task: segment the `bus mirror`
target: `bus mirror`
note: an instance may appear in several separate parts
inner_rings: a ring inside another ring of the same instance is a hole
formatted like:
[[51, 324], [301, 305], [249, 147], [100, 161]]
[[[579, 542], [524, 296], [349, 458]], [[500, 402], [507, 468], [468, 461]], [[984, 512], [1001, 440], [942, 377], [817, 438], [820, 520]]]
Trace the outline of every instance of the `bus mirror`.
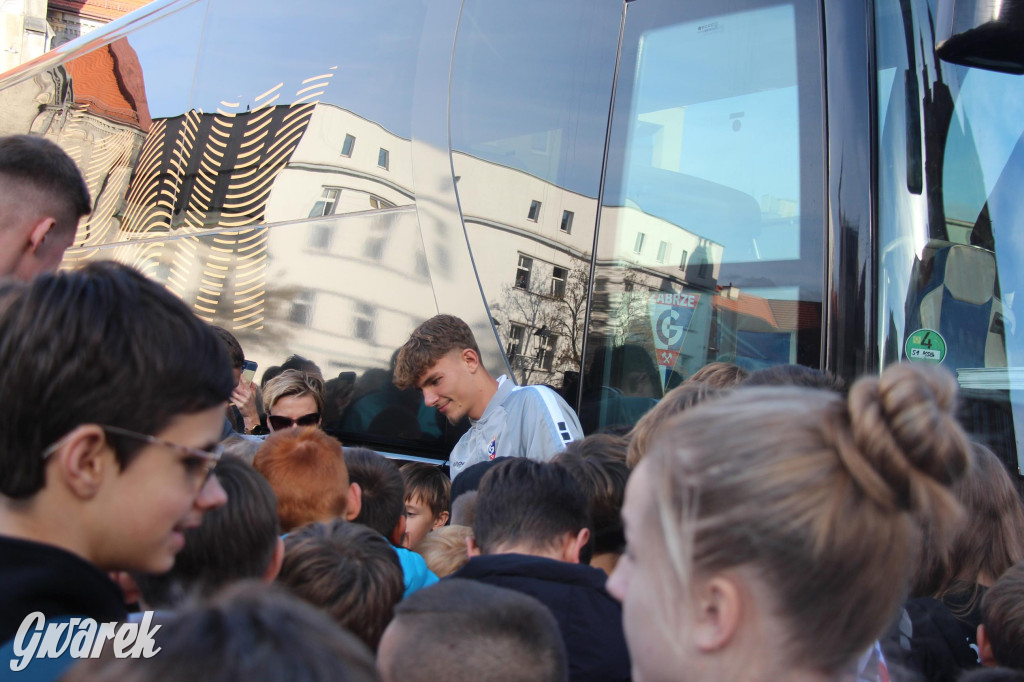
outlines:
[[942, 60], [957, 64], [989, 70], [1015, 74], [1024, 74], [1024, 0], [939, 0], [936, 24], [936, 53]]

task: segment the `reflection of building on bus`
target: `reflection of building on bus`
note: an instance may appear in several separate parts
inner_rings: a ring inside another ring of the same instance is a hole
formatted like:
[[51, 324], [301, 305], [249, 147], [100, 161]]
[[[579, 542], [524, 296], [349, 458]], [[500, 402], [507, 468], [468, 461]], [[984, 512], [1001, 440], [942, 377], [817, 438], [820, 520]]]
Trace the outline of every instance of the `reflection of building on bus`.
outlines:
[[[86, 169], [93, 157], [140, 164], [133, 177], [106, 166], [89, 175], [95, 184], [111, 175], [122, 182], [94, 188], [103, 207], [79, 234], [79, 247], [171, 235], [176, 238], [123, 254], [183, 297], [206, 319], [228, 321], [259, 357], [260, 347], [278, 349], [282, 343], [326, 367], [360, 371], [387, 367], [392, 349], [430, 306], [427, 258], [419, 248], [415, 217], [406, 209], [414, 200], [409, 141], [351, 112], [308, 98], [289, 105], [269, 105], [275, 90], [256, 98], [257, 106], [244, 111], [226, 102], [218, 113], [191, 112], [150, 122], [144, 92], [125, 40], [70, 62], [66, 68], [76, 99], [51, 103], [33, 125], [46, 131], [59, 111], [72, 106], [88, 114], [60, 132]], [[505, 353], [519, 382], [561, 385], [565, 374], [579, 374], [590, 278], [591, 231], [579, 228], [596, 222], [596, 200], [512, 168], [456, 152], [452, 158], [478, 275]], [[634, 344], [652, 355], [661, 350], [648, 302], [652, 291], [703, 294], [665, 370], [686, 377], [711, 359], [727, 359], [756, 367], [773, 362], [793, 362], [795, 354], [796, 302], [764, 299], [729, 287], [727, 296], [717, 296], [724, 247], [692, 230], [630, 205], [604, 208], [603, 219], [616, 227], [616, 239], [602, 241], [598, 264], [619, 266], [622, 276], [597, 278], [591, 315], [613, 345]], [[335, 216], [394, 207], [398, 211], [339, 223]], [[529, 143], [543, 166], [549, 136]], [[762, 197], [771, 212], [784, 214], [785, 200]], [[217, 235], [186, 236], [213, 227], [241, 229]], [[306, 220], [306, 224], [263, 230], [254, 226]], [[98, 153], [127, 143], [118, 155]]]

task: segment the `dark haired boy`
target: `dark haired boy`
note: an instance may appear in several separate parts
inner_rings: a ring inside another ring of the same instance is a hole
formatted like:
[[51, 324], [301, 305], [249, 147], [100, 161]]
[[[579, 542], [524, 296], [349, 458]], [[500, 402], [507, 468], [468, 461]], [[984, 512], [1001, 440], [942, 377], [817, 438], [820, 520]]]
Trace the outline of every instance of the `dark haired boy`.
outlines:
[[91, 213], [91, 203], [88, 188], [74, 161], [56, 144], [38, 135], [14, 135], [0, 138], [0, 276], [27, 280], [42, 272], [55, 270], [63, 258], [64, 252], [73, 242], [80, 217]]
[[[222, 343], [178, 298], [129, 267], [102, 261], [72, 272], [39, 275], [28, 284], [0, 283], [0, 484], [0, 665], [7, 666], [19, 627], [28, 615], [40, 611], [50, 624], [88, 617], [100, 623], [124, 620], [123, 596], [106, 572], [120, 570], [159, 573], [170, 569], [189, 529], [200, 524], [203, 514], [226, 503], [225, 493], [212, 472], [217, 461], [224, 406], [233, 386], [230, 364]], [[28, 660], [28, 670], [49, 665], [54, 659]]]
[[397, 606], [394, 619], [385, 631], [378, 654], [378, 668], [383, 682], [478, 682], [565, 682], [568, 678], [565, 647], [556, 622], [548, 609], [535, 599], [516, 591], [464, 579], [452, 578], [418, 592]]
[[446, 525], [449, 518], [449, 500], [451, 488], [451, 480], [438, 466], [419, 462], [408, 462], [399, 469], [404, 482], [406, 531], [404, 546], [414, 551], [423, 539], [431, 532]]
[[623, 632], [621, 607], [604, 588], [608, 577], [603, 571], [580, 563], [580, 553], [589, 540], [588, 502], [579, 485], [563, 466], [512, 457], [496, 465], [486, 474], [480, 484], [473, 527], [474, 536], [467, 541], [471, 560], [453, 575], [519, 591], [534, 597], [551, 609], [557, 621], [567, 648], [571, 679], [577, 682], [629, 681], [631, 675], [630, 660]]
[[164, 624], [159, 634], [162, 650], [152, 658], [120, 659], [105, 656], [97, 660], [84, 661], [63, 678], [64, 682], [180, 682], [244, 680], [286, 680], [300, 682], [376, 682], [373, 656], [364, 644], [351, 634], [340, 629], [327, 615], [281, 589], [269, 589], [257, 583], [245, 583], [225, 591], [209, 602], [199, 602]]
[[337, 623], [357, 636], [375, 651], [385, 628], [392, 618], [394, 606], [402, 599], [404, 590], [402, 567], [393, 549], [383, 536], [364, 526], [337, 519], [331, 522], [310, 524], [287, 536], [284, 562], [278, 580], [296, 595], [327, 612]]
[[468, 416], [471, 425], [452, 450], [449, 461], [453, 480], [469, 465], [503, 456], [524, 457], [545, 462], [571, 442], [583, 436], [577, 415], [557, 393], [544, 386], [516, 386], [510, 378], [504, 375], [496, 379], [483, 366], [478, 345], [470, 328], [462, 319], [449, 315], [437, 315], [420, 325], [401, 348], [396, 359], [394, 383], [400, 390], [415, 386], [421, 390], [425, 404], [436, 408], [453, 424]]
[[205, 514], [199, 526], [186, 531], [186, 547], [177, 555], [174, 566], [169, 572], [157, 575], [135, 573], [132, 577], [141, 593], [144, 606], [148, 609], [175, 609], [191, 597], [208, 598], [228, 585], [247, 579], [256, 579], [268, 583], [273, 582], [279, 571], [285, 554], [277, 512], [277, 502], [269, 483], [249, 464], [240, 459], [224, 456], [213, 472], [227, 494], [227, 502], [224, 506]]
[[977, 629], [977, 641], [981, 663], [986, 666], [1003, 666], [1024, 672], [1024, 563], [1018, 563], [1003, 573], [984, 596], [981, 607], [982, 622]]
[[406, 531], [404, 511], [404, 484], [398, 469], [391, 461], [373, 451], [363, 448], [344, 448], [345, 460], [350, 479], [361, 491], [361, 506], [358, 514], [352, 521], [366, 526], [388, 539], [398, 556], [402, 567], [406, 597], [421, 588], [437, 582], [437, 576], [429, 570], [423, 557], [402, 546]]

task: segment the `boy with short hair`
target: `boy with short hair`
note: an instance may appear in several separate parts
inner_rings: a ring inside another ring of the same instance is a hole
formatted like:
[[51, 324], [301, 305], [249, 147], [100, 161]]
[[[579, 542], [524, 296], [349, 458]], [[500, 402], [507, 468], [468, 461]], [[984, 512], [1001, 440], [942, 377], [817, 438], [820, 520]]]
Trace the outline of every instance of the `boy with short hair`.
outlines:
[[325, 522], [338, 518], [353, 520], [360, 511], [360, 488], [351, 481], [340, 442], [314, 426], [297, 429], [287, 429], [271, 434], [256, 454], [253, 463], [255, 468], [269, 483], [276, 497], [278, 514], [283, 532], [289, 532], [309, 523], [321, 521]]
[[421, 389], [425, 405], [437, 408], [453, 425], [468, 416], [471, 425], [452, 450], [449, 461], [451, 478], [455, 478], [468, 466], [502, 456], [523, 457], [546, 462], [572, 441], [582, 437], [580, 422], [572, 408], [553, 390], [544, 386], [516, 386], [511, 378], [504, 375], [496, 379], [483, 366], [478, 345], [469, 326], [460, 318], [442, 314], [429, 319], [418, 327], [398, 352], [394, 374], [394, 384], [400, 389], [415, 387]]
[[355, 523], [363, 524], [388, 539], [398, 556], [402, 566], [406, 597], [422, 587], [438, 582], [437, 576], [427, 568], [425, 560], [418, 554], [402, 546], [406, 527], [404, 512], [404, 486], [401, 474], [391, 461], [371, 450], [363, 448], [345, 448], [345, 458], [351, 480], [359, 487], [361, 494], [361, 507], [358, 515], [353, 519]]
[[495, 465], [483, 478], [480, 484], [472, 537], [467, 541], [470, 558], [467, 564], [452, 575], [519, 591], [534, 597], [550, 609], [557, 621], [567, 649], [571, 681], [576, 682], [625, 682], [631, 678], [631, 665], [623, 629], [621, 607], [606, 590], [607, 575], [603, 571], [580, 563], [580, 553], [590, 537], [588, 501], [581, 487], [565, 468], [555, 463], [543, 463], [521, 458], [510, 458]]
[[80, 218], [90, 213], [92, 208], [89, 190], [76, 164], [60, 146], [39, 135], [13, 135], [0, 138], [0, 275], [25, 281], [42, 272], [57, 270], [66, 249], [73, 243]]
[[[0, 613], [0, 663], [9, 661], [18, 629], [28, 615], [40, 611], [51, 624], [89, 617], [99, 623], [125, 620], [122, 591], [107, 577], [107, 572], [125, 570], [158, 573], [170, 569], [183, 546], [185, 530], [199, 525], [204, 513], [225, 504], [226, 494], [212, 473], [218, 459], [224, 407], [234, 385], [226, 351], [218, 337], [175, 296], [126, 265], [100, 261], [71, 272], [39, 275], [29, 283], [0, 282], [0, 455]], [[60, 673], [49, 666], [67, 665], [71, 659], [33, 659], [26, 669], [39, 680]]]
[[181, 682], [239, 680], [293, 680], [305, 682], [376, 682], [373, 655], [355, 636], [336, 626], [326, 614], [280, 589], [269, 589], [259, 584], [245, 583], [229, 589], [209, 602], [199, 602], [163, 624], [158, 636], [161, 650], [150, 658], [116, 658], [107, 656], [82, 662], [63, 678], [67, 682]]
[[565, 647], [556, 622], [549, 610], [537, 600], [519, 592], [474, 581], [452, 578], [422, 590], [397, 606], [394, 620], [389, 625], [381, 642], [378, 658], [378, 668], [383, 682], [480, 682], [568, 682], [568, 673]]
[[449, 501], [451, 486], [451, 480], [438, 466], [419, 462], [408, 462], [399, 469], [404, 482], [405, 494], [406, 537], [404, 546], [414, 551], [429, 533], [445, 526], [449, 519]]
[[397, 556], [385, 538], [366, 526], [337, 519], [329, 523], [309, 524], [285, 538], [285, 557], [278, 580], [294, 594], [327, 612], [337, 623], [357, 636], [371, 649], [376, 650], [382, 634], [392, 617], [394, 606], [402, 599], [404, 590], [402, 568]]
[[986, 666], [1003, 666], [1024, 672], [1024, 563], [1018, 563], [1003, 573], [985, 595], [982, 602], [982, 621], [977, 630], [977, 640], [980, 661]]

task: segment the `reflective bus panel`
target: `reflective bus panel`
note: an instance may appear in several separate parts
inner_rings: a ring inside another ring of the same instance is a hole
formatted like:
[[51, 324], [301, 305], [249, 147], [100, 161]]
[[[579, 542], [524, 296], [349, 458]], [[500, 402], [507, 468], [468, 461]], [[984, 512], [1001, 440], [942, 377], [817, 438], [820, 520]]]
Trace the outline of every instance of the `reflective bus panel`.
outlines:
[[[491, 373], [555, 387], [577, 408], [586, 431], [627, 428], [672, 388], [710, 362], [728, 361], [750, 370], [786, 363], [871, 371], [897, 361], [939, 362], [956, 373], [967, 402], [966, 423], [1010, 463], [1021, 450], [1015, 436], [1021, 383], [1015, 301], [1023, 233], [1015, 189], [1021, 185], [1024, 87], [1018, 77], [939, 61], [929, 19], [940, 14], [937, 0], [866, 0], [862, 5], [742, 0], [719, 2], [434, 0], [307, 3], [302, 10], [266, 0], [158, 0], [142, 10], [0, 79], [0, 134], [33, 132], [56, 140], [80, 164], [94, 199], [94, 212], [82, 221], [65, 266], [105, 257], [132, 263], [179, 295], [199, 316], [233, 331], [262, 372], [296, 353], [319, 364], [329, 385], [327, 428], [346, 442], [443, 459], [466, 425], [452, 426], [424, 407], [417, 391], [398, 392], [390, 382], [393, 354], [419, 322], [441, 311], [460, 315], [471, 324]], [[844, 121], [841, 105], [825, 106], [825, 96], [875, 106], [875, 121]], [[837, 329], [867, 319], [864, 330]]]

